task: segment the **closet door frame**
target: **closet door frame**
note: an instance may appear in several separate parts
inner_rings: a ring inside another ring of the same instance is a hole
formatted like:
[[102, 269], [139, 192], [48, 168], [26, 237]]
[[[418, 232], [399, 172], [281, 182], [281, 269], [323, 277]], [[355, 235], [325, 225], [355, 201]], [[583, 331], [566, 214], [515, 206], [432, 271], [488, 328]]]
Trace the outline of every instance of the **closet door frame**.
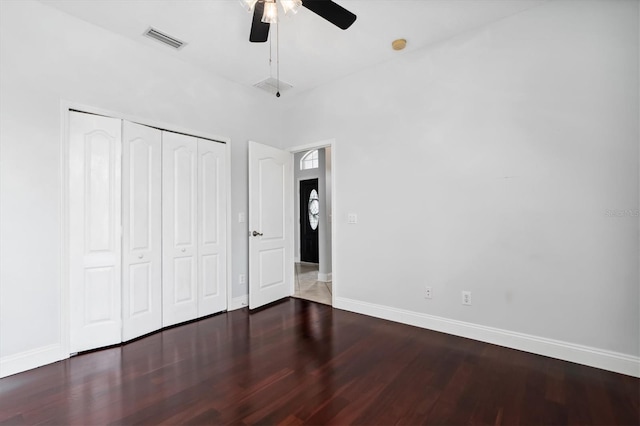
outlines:
[[232, 238], [231, 201], [231, 150], [229, 137], [199, 132], [173, 125], [169, 123], [128, 114], [67, 100], [60, 100], [60, 179], [62, 186], [60, 205], [60, 270], [60, 316], [59, 321], [60, 339], [60, 352], [57, 359], [62, 360], [70, 357], [70, 295], [70, 254], [69, 250], [70, 244], [69, 232], [70, 228], [69, 213], [69, 146], [70, 126], [69, 111], [75, 111], [120, 119], [155, 128], [194, 136], [199, 138], [212, 140], [225, 144], [226, 158], [226, 253], [226, 264], [227, 310], [232, 310], [232, 259], [231, 242]]

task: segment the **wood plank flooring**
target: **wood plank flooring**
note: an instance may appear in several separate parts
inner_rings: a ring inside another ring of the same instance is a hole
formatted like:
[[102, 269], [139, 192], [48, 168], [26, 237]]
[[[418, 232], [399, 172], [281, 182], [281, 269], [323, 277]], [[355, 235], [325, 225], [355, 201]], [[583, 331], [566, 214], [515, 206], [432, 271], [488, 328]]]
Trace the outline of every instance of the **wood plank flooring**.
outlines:
[[288, 300], [250, 315], [246, 309], [223, 314], [154, 334], [123, 346], [89, 353], [0, 380], [0, 424], [76, 424], [81, 425], [128, 424], [341, 424], [437, 424], [542, 424], [639, 424], [640, 381], [636, 378], [334, 309], [329, 306], [297, 299]]

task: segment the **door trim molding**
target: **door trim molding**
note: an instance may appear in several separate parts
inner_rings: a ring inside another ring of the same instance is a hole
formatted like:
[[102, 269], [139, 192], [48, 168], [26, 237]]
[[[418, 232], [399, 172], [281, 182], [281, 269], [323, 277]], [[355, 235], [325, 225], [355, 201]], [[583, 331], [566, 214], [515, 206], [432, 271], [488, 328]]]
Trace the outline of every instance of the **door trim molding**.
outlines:
[[[337, 254], [338, 248], [335, 243], [339, 221], [336, 220], [337, 202], [337, 187], [336, 183], [338, 178], [336, 159], [337, 151], [337, 142], [335, 138], [331, 138], [312, 143], [286, 148], [292, 158], [293, 167], [296, 167], [294, 160], [294, 154], [299, 152], [322, 148], [331, 148], [331, 235], [332, 289], [331, 293], [332, 297], [332, 306], [335, 306], [338, 283], [336, 277], [337, 261], [338, 257]], [[292, 235], [295, 235], [295, 224], [292, 222], [290, 231]], [[292, 172], [292, 180], [291, 185], [295, 186], [296, 180]], [[295, 206], [293, 206], [292, 218], [295, 217]], [[294, 294], [294, 284], [292, 282], [291, 294]], [[293, 241], [291, 249], [292, 251], [296, 248]]]
[[232, 293], [233, 282], [232, 245], [233, 233], [232, 208], [231, 187], [232, 183], [231, 158], [231, 148], [230, 143], [226, 143], [225, 152], [226, 160], [226, 177], [225, 175], [227, 189], [226, 192], [226, 216], [225, 220], [226, 228], [226, 264], [226, 268], [227, 304], [227, 311], [233, 310], [234, 300]]
[[[68, 169], [69, 141], [69, 110], [74, 110], [82, 112], [110, 117], [164, 130], [191, 135], [200, 138], [216, 141], [225, 144], [227, 176], [227, 209], [226, 214], [227, 250], [227, 310], [230, 305], [232, 276], [230, 267], [232, 263], [231, 240], [232, 233], [230, 216], [231, 208], [230, 198], [231, 190], [231, 157], [230, 138], [201, 131], [195, 131], [162, 121], [137, 116], [64, 99], [60, 99], [60, 175], [61, 189], [59, 210], [60, 216], [60, 239], [61, 243], [60, 252], [60, 292], [59, 344], [34, 349], [28, 353], [39, 353], [45, 351], [50, 354], [55, 345], [58, 349], [58, 357], [49, 356], [50, 361], [43, 364], [70, 358], [70, 311], [69, 242], [69, 211], [68, 207], [69, 195]], [[30, 365], [25, 362], [19, 364], [23, 369], [14, 373], [37, 367], [41, 365]]]

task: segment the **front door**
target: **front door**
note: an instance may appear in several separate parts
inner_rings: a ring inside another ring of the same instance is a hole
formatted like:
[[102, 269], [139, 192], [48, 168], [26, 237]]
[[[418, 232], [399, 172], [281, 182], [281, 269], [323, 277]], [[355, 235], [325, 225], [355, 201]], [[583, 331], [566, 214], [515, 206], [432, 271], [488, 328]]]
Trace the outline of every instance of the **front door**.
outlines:
[[292, 295], [293, 284], [293, 244], [292, 233], [293, 227], [292, 188], [292, 162], [290, 153], [268, 146], [249, 141], [249, 304], [250, 310]]
[[304, 180], [300, 182], [300, 238], [301, 262], [319, 263], [319, 257], [318, 232], [319, 215], [318, 179], [311, 179], [309, 180]]

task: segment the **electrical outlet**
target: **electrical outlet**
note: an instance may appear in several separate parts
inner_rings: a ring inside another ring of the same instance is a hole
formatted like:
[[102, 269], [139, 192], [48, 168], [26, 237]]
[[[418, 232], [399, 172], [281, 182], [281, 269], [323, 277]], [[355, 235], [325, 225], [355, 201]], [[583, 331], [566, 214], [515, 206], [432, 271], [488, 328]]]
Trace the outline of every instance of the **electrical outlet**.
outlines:
[[246, 216], [244, 212], [240, 212], [239, 214], [238, 212], [238, 222], [241, 223], [245, 223], [246, 221]]
[[245, 284], [246, 282], [246, 275], [244, 274], [239, 274], [239, 284]]
[[349, 213], [348, 216], [348, 221], [347, 219], [348, 224], [356, 224], [358, 223], [358, 219], [357, 214], [353, 213]]
[[471, 305], [471, 292], [469, 291], [462, 291], [462, 304], [465, 305]]
[[428, 286], [426, 287], [425, 288], [425, 298], [430, 299], [432, 298], [432, 287]]

